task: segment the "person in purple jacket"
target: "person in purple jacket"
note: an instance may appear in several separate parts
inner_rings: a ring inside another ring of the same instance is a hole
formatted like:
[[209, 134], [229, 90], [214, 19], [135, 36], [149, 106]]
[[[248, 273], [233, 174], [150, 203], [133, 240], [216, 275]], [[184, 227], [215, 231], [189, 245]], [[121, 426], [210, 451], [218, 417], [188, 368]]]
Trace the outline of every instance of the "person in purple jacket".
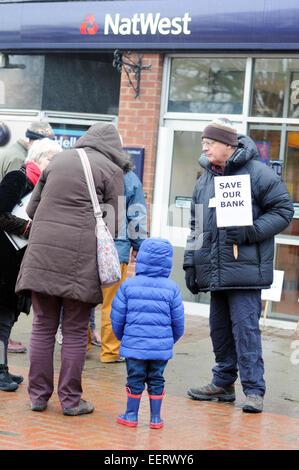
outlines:
[[184, 333], [184, 310], [180, 290], [177, 284], [169, 278], [172, 266], [173, 250], [171, 243], [167, 239], [151, 237], [145, 240], [140, 247], [136, 260], [135, 276], [130, 278], [123, 282], [117, 292], [112, 304], [111, 318], [112, 326], [115, 335], [121, 342], [119, 354], [126, 358], [127, 374], [126, 390], [127, 394], [127, 411], [117, 417], [117, 422], [132, 427], [137, 426], [140, 401], [146, 383], [149, 397], [151, 414], [150, 423], [150, 428], [160, 428], [165, 424], [160, 416], [161, 405], [164, 394], [164, 386], [165, 380], [163, 374], [168, 361], [173, 355], [173, 346]]

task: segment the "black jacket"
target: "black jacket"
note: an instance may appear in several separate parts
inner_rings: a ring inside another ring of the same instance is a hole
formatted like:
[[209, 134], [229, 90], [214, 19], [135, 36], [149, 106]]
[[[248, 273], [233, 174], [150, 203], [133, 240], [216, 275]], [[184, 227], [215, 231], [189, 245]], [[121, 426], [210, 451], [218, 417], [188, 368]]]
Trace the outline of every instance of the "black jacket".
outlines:
[[17, 277], [26, 247], [20, 250], [15, 249], [3, 231], [17, 235], [22, 235], [26, 228], [28, 221], [11, 215], [10, 213], [18, 201], [25, 195], [33, 190], [33, 185], [26, 176], [25, 168], [20, 170], [9, 172], [3, 179], [0, 184], [0, 305], [13, 311], [17, 320], [18, 314], [22, 311], [29, 314], [30, 304], [25, 296], [17, 296], [15, 293], [15, 286]]
[[290, 196], [286, 186], [274, 172], [261, 161], [255, 144], [249, 137], [240, 135], [238, 148], [226, 163], [224, 171], [224, 176], [250, 174], [251, 183], [253, 218], [253, 226], [246, 228], [247, 235], [245, 243], [238, 245], [238, 259], [234, 258], [232, 244], [226, 243], [226, 228], [218, 229], [216, 223], [216, 208], [208, 208], [210, 199], [215, 196], [214, 187], [214, 177], [217, 176], [205, 154], [200, 157], [199, 162], [206, 170], [196, 183], [192, 197], [190, 226], [191, 231], [188, 237], [184, 257], [184, 269], [195, 266], [197, 283], [200, 291], [211, 291], [228, 289], [267, 288], [273, 283], [274, 236], [284, 230], [291, 222], [294, 210]]

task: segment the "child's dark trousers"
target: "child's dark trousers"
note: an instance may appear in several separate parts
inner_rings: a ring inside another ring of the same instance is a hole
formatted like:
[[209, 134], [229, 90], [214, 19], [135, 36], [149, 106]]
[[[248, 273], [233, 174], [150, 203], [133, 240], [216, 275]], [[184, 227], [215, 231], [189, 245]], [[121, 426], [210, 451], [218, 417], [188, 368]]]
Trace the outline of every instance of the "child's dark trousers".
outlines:
[[131, 394], [136, 395], [141, 395], [145, 388], [145, 384], [147, 384], [147, 388], [149, 395], [162, 395], [163, 393], [165, 380], [163, 374], [168, 361], [158, 360], [140, 360], [128, 358], [126, 359], [127, 373], [127, 382], [126, 386], [130, 388]]

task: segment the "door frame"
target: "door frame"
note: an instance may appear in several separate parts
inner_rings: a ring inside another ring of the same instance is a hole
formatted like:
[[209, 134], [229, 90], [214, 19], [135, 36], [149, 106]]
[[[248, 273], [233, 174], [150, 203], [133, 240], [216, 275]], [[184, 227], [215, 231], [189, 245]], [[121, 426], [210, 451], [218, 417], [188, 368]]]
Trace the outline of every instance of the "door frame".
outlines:
[[[152, 236], [159, 236], [168, 239], [174, 246], [181, 247], [185, 246], [187, 236], [189, 233], [189, 227], [181, 227], [171, 226], [167, 223], [171, 180], [173, 153], [174, 151], [174, 137], [176, 131], [195, 132], [202, 132], [207, 125], [209, 124], [210, 120], [193, 121], [194, 120], [172, 120], [165, 120], [164, 126], [159, 128], [155, 177], [154, 192], [152, 211], [151, 232]], [[234, 122], [239, 133], [246, 133], [246, 127], [243, 122]]]

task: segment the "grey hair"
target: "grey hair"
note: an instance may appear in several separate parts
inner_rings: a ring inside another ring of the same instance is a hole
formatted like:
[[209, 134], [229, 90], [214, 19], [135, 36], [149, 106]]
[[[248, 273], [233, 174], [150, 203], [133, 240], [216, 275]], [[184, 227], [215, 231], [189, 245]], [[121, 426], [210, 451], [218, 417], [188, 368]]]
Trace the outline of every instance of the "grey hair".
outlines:
[[30, 147], [28, 151], [27, 158], [26, 156], [25, 162], [34, 161], [40, 163], [50, 154], [55, 154], [61, 152], [62, 148], [58, 142], [54, 140], [48, 138], [45, 138], [34, 141]]

